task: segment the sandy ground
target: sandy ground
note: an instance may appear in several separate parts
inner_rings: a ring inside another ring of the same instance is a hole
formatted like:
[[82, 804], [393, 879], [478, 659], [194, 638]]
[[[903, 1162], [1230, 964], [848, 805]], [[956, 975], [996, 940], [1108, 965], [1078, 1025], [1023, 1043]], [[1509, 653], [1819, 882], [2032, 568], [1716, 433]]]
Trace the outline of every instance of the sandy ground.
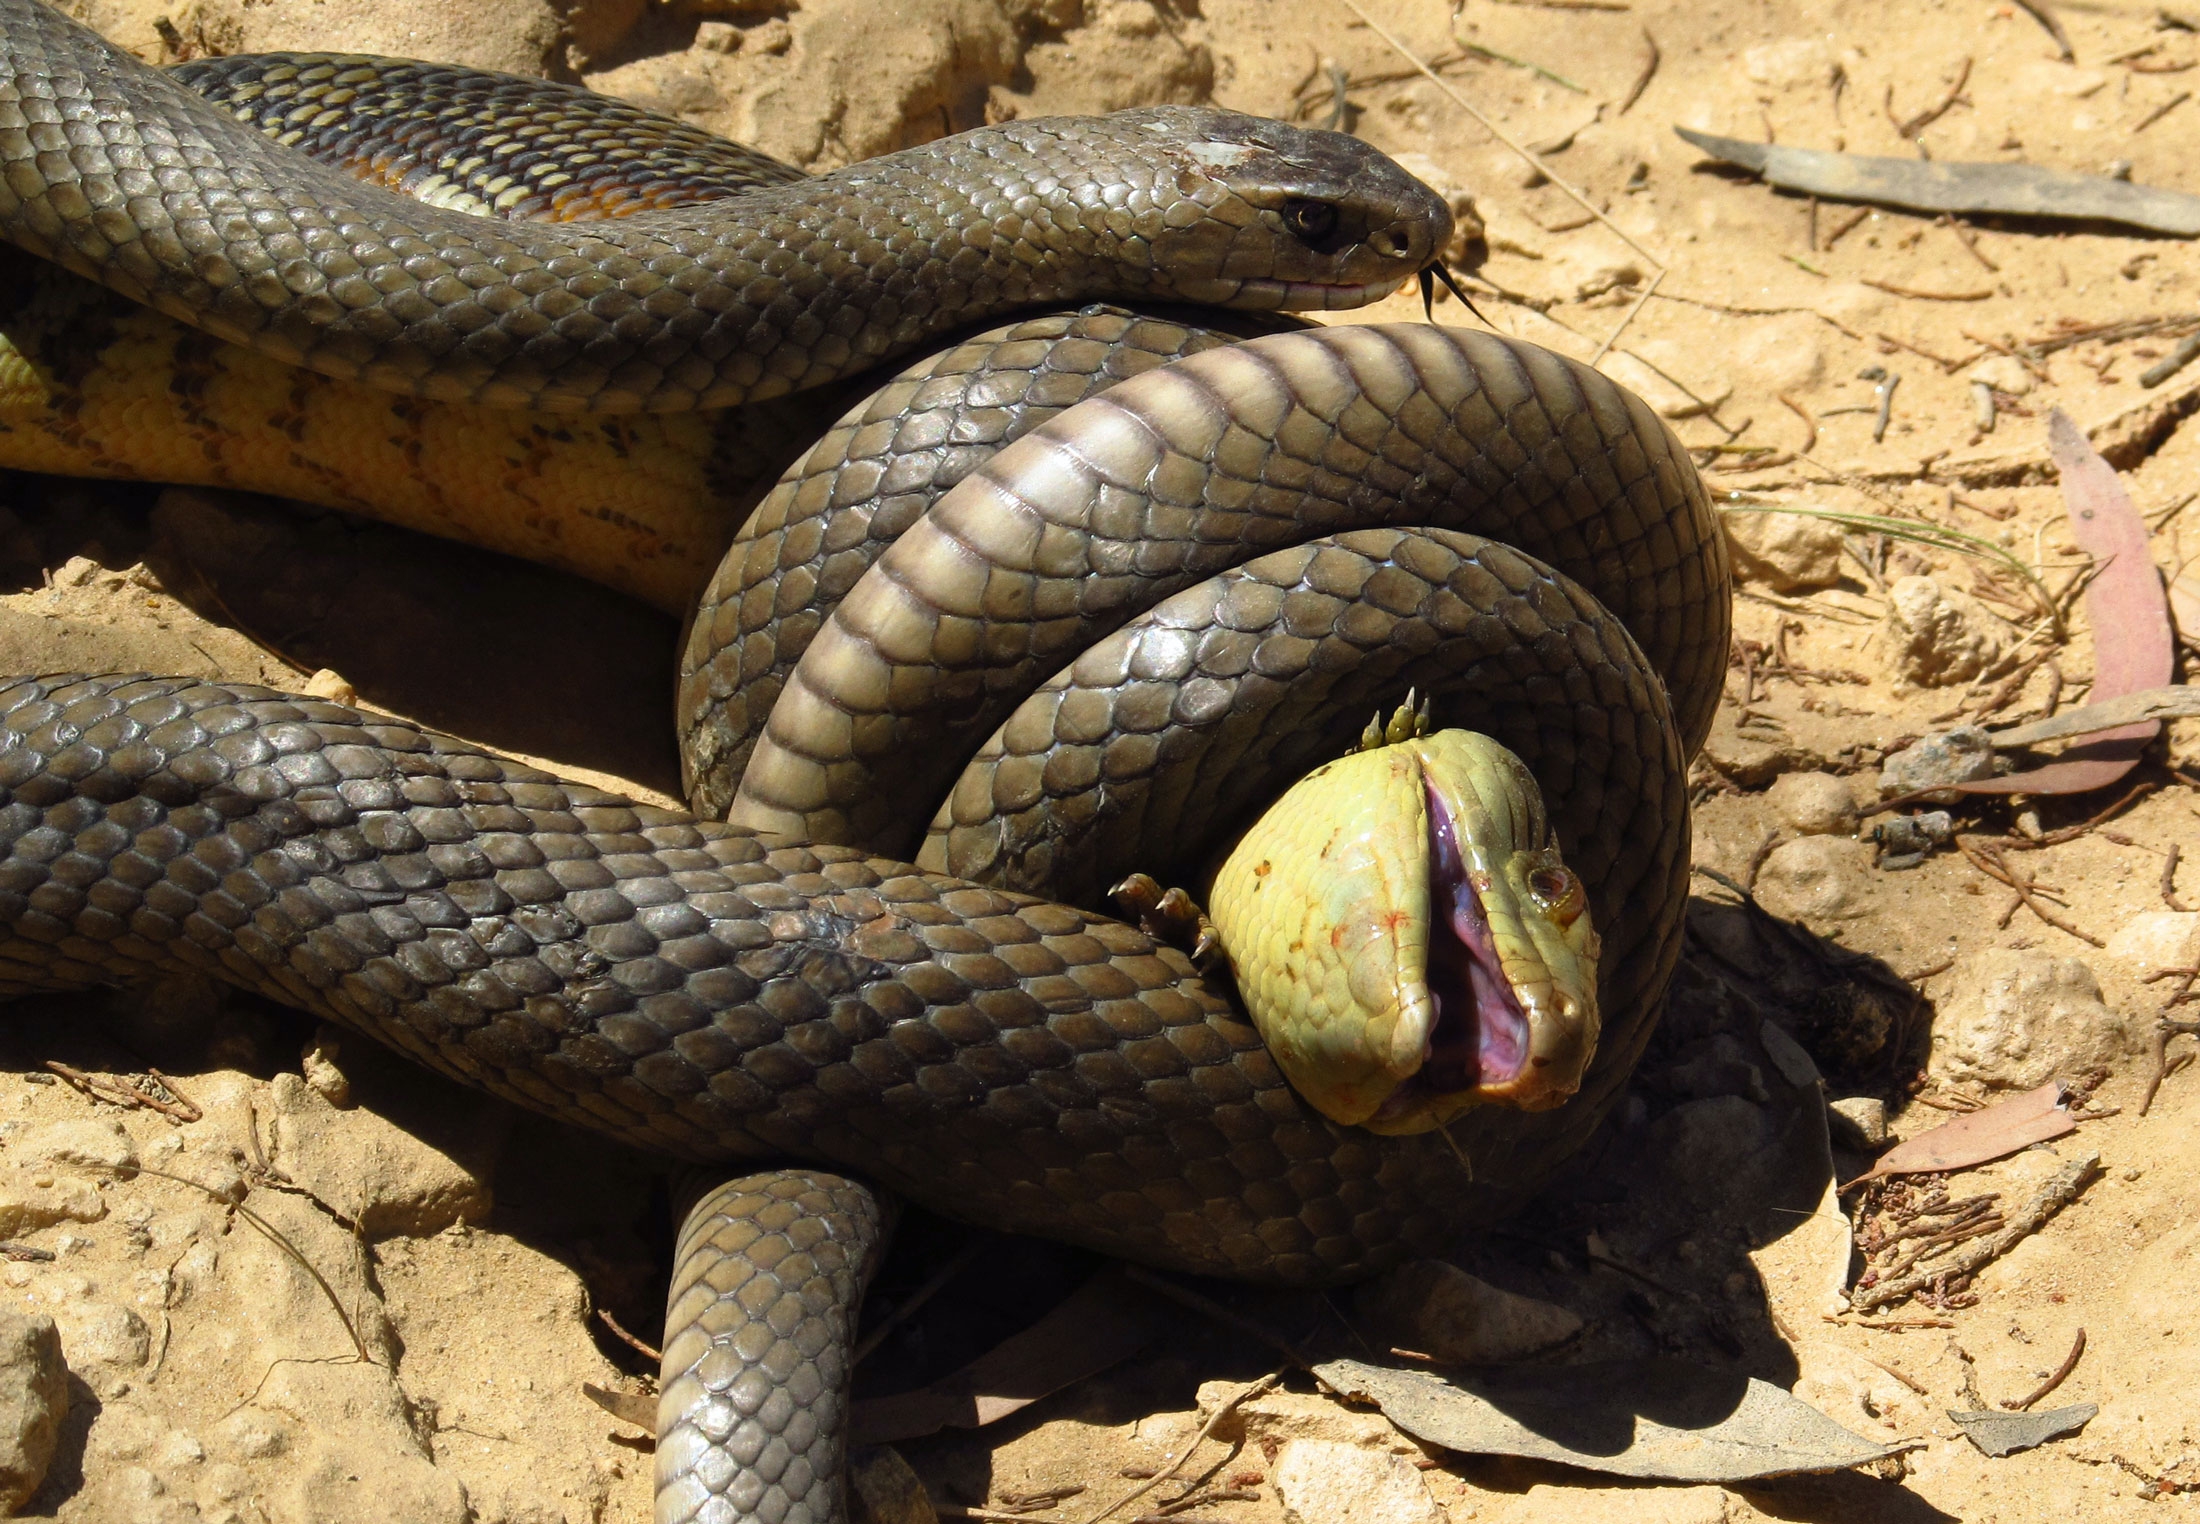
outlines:
[[[1464, 1261], [1490, 1281], [1571, 1307], [1587, 1326], [1553, 1361], [1668, 1353], [1773, 1379], [1864, 1435], [1921, 1442], [1876, 1474], [1736, 1486], [1633, 1486], [1542, 1463], [1445, 1459], [1423, 1477], [1451, 1519], [1994, 1521], [2200, 1517], [2200, 1081], [2185, 1069], [2137, 1116], [2154, 1018], [2200, 891], [2200, 722], [2184, 721], [2130, 780], [2144, 788], [2096, 829], [2012, 857], [2061, 898], [2050, 926], [1952, 851], [1888, 872], [1866, 844], [1821, 835], [1802, 853], [1776, 777], [1823, 772], [1868, 803], [1885, 752], [1986, 698], [2018, 660], [2049, 653], [1996, 719], [2082, 697], [2094, 657], [2083, 608], [2058, 640], [1956, 554], [1859, 541], [1821, 589], [1743, 588], [1736, 666], [1703, 771], [1696, 854], [1810, 933], [1791, 940], [1704, 879], [1675, 1008], [1616, 1121], [1531, 1215]], [[2009, 546], [2060, 591], [2081, 572], [2045, 453], [2046, 415], [2059, 406], [2112, 451], [2171, 576], [2200, 554], [2198, 369], [2147, 390], [2137, 376], [2192, 328], [2200, 266], [2186, 241], [1812, 205], [1703, 163], [1672, 126], [1801, 146], [2057, 165], [2198, 192], [2200, 37], [2124, 0], [2060, 6], [2074, 62], [2023, 7], [1983, 0], [1858, 4], [1369, 0], [1370, 10], [1506, 136], [1545, 154], [1537, 172], [1335, 0], [1280, 8], [1254, 0], [946, 0], [858, 12], [847, 4], [560, 8], [513, 3], [455, 32], [428, 8], [194, 3], [170, 22], [189, 47], [364, 46], [550, 69], [753, 139], [814, 169], [1001, 115], [1189, 99], [1343, 125], [1474, 200], [1487, 237], [1466, 255], [1483, 315], [1518, 336], [1600, 363], [1657, 404], [1731, 499], [1911, 515]], [[52, 1000], [10, 1014], [0, 1120], [20, 1241], [55, 1257], [0, 1268], [0, 1305], [55, 1312], [78, 1379], [63, 1451], [30, 1513], [70, 1520], [643, 1520], [649, 1508], [647, 1445], [581, 1398], [581, 1381], [642, 1392], [648, 1367], [591, 1313], [651, 1335], [668, 1231], [665, 1182], [647, 1162], [482, 1103], [270, 1010], [169, 1001], [108, 1012]], [[565, 578], [374, 526], [234, 498], [156, 505], [156, 489], [14, 477], [0, 503], [0, 664], [11, 670], [145, 668], [298, 685], [328, 667], [377, 704], [581, 775], [671, 791], [670, 620]], [[1766, 1024], [1801, 1041], [1834, 1097], [1878, 1097], [1908, 1137], [1991, 1092], [1951, 1057], [1992, 953], [2045, 957], [2072, 996], [2044, 1060], [2114, 1114], [1946, 1186], [2015, 1203], [2063, 1162], [2097, 1151], [2104, 1171], [2074, 1205], [1944, 1303], [1836, 1318], [1847, 1248], [1823, 1186], [1864, 1159], [1826, 1146], [1821, 1093]], [[1030, 1518], [1082, 1521], [1187, 1438], [1201, 1383], [1260, 1375], [1275, 1357], [1240, 1328], [1178, 1312], [1144, 1354], [990, 1427], [903, 1446], [943, 1512], [1080, 1487]], [[995, 1241], [865, 1369], [872, 1393], [931, 1379], [1035, 1317], [1091, 1268], [1075, 1255]], [[1978, 593], [2003, 658], [1975, 683], [1920, 688], [1897, 675], [1888, 584], [1914, 574]], [[2100, 1405], [2081, 1434], [1999, 1461], [1958, 1437], [1946, 1410], [2016, 1399], [2056, 1367], [2082, 1327], [2087, 1352], [2050, 1402]], [[39, 1164], [60, 1137], [247, 1199], [316, 1264], [376, 1363], [362, 1365], [328, 1298], [204, 1190], [150, 1175], [88, 1187]], [[1260, 1442], [1195, 1456], [1186, 1518], [1261, 1524], [1284, 1517]], [[207, 1114], [192, 1124], [96, 1103], [37, 1071], [46, 1057], [105, 1074], [164, 1068]], [[1959, 812], [1974, 841], [2053, 833], [2116, 804], [2117, 794]], [[1262, 1327], [1312, 1347], [1338, 1340], [1342, 1305], [1215, 1290]], [[955, 1229], [917, 1222], [877, 1301], [888, 1306], [961, 1245]], [[147, 9], [90, 0], [76, 7], [153, 58], [165, 47]], [[1901, 378], [1878, 440], [1873, 367]], [[1992, 432], [1974, 414], [1974, 375], [1997, 389]], [[1359, 317], [1417, 319], [1404, 298]]]

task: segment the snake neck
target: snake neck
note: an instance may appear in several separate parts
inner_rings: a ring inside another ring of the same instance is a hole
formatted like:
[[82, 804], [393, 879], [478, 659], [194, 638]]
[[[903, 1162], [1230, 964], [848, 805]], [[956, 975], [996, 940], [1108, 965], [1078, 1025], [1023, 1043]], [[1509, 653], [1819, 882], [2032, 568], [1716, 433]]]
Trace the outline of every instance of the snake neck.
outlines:
[[[326, 375], [443, 400], [562, 412], [676, 411], [759, 400], [846, 377], [960, 324], [1034, 305], [1109, 295], [1223, 302], [1260, 309], [1355, 306], [1395, 289], [1449, 233], [1449, 212], [1439, 198], [1363, 144], [1226, 112], [1184, 107], [1004, 124], [809, 180], [603, 223], [515, 224], [411, 201], [290, 150], [35, 0], [0, 0], [0, 237], [218, 337]], [[1336, 239], [1293, 240], [1283, 214], [1313, 194], [1329, 212]]]

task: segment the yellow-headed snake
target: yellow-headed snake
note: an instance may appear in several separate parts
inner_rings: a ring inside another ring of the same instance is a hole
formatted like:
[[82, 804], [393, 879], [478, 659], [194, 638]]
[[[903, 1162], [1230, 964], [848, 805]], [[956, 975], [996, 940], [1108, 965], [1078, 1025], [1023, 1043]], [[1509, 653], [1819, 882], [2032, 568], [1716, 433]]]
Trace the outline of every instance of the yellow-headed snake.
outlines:
[[[951, 1215], [1186, 1271], [1300, 1285], [1351, 1279], [1447, 1242], [1509, 1208], [1597, 1125], [1642, 1049], [1676, 955], [1686, 869], [1685, 758], [1707, 726], [1727, 645], [1726, 561], [1687, 456], [1644, 404], [1585, 368], [1518, 342], [1421, 326], [1288, 331], [1234, 346], [1184, 323], [1097, 309], [1027, 322], [920, 362], [843, 420], [752, 519], [692, 621], [682, 688], [697, 797], [799, 838], [709, 823], [566, 783], [390, 718], [237, 685], [148, 677], [23, 677], [0, 685], [0, 993], [111, 986], [203, 973], [371, 1033], [442, 1074], [666, 1155], [757, 1169], [707, 1196], [683, 1231], [665, 1348], [659, 1519], [837, 1519], [850, 1333], [890, 1189]], [[818, 178], [594, 224], [516, 224], [407, 202], [299, 156], [27, 0], [0, 0], [0, 234], [216, 336], [343, 378], [489, 405], [588, 410], [713, 406], [818, 384], [1013, 308], [1111, 296], [1339, 307], [1392, 288], [1441, 243], [1441, 204], [1362, 144], [1207, 110], [1005, 125]], [[1601, 1041], [1569, 1104], [1537, 1113], [1478, 1106], [1438, 1135], [1385, 1136], [1329, 1122], [1295, 1094], [1229, 997], [1174, 949], [1084, 908], [1125, 867], [1193, 877], [1285, 782], [1333, 755], [1410, 686], [1526, 761], [1603, 935]]]

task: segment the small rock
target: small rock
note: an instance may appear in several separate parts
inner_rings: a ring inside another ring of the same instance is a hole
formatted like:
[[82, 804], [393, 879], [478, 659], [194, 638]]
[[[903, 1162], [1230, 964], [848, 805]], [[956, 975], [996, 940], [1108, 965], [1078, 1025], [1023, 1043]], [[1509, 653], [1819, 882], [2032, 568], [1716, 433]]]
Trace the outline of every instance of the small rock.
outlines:
[[369, 1238], [432, 1235], [457, 1222], [478, 1222], [489, 1212], [493, 1198], [487, 1179], [496, 1139], [485, 1129], [466, 1159], [454, 1156], [366, 1109], [337, 1110], [300, 1076], [283, 1072], [272, 1081], [274, 1162], [299, 1184], [355, 1215]]
[[282, 1454], [291, 1447], [292, 1437], [290, 1427], [278, 1416], [256, 1407], [246, 1407], [223, 1419], [213, 1430], [215, 1453], [236, 1462], [271, 1459]]
[[1784, 1029], [1768, 1019], [1760, 1025], [1760, 1040], [1774, 1066], [1791, 1087], [1798, 1089], [1813, 1089], [1822, 1084], [1822, 1077], [1811, 1055]]
[[862, 1447], [851, 1455], [849, 1469], [850, 1524], [937, 1524], [937, 1513], [920, 1478], [898, 1451], [888, 1445]]
[[1807, 836], [1781, 844], [1764, 860], [1754, 889], [1760, 904], [1775, 915], [1804, 920], [1849, 919], [1869, 913], [1872, 907], [1868, 890], [1869, 849], [1862, 842], [1834, 836]]
[[[1226, 1443], [1249, 1445], [1267, 1454], [1294, 1440], [1316, 1440], [1339, 1445], [1373, 1449], [1406, 1456], [1422, 1456], [1429, 1453], [1379, 1412], [1345, 1408], [1327, 1397], [1275, 1389], [1240, 1402], [1216, 1422], [1214, 1437]], [[1247, 1383], [1211, 1380], [1199, 1387], [1196, 1400], [1202, 1424], [1245, 1389]]]
[[1354, 1298], [1355, 1310], [1396, 1346], [1421, 1351], [1446, 1364], [1483, 1364], [1516, 1361], [1574, 1337], [1582, 1328], [1582, 1319], [1563, 1307], [1500, 1289], [1442, 1260], [1420, 1260], [1406, 1264], [1360, 1287]]
[[1934, 848], [1951, 844], [1954, 838], [1954, 820], [1946, 809], [1908, 815], [1894, 815], [1874, 825], [1866, 836], [1880, 848], [1879, 867], [1884, 871], [1903, 871], [1919, 867]]
[[2165, 968], [2188, 967], [2200, 960], [2200, 912], [2175, 912], [2147, 911], [2128, 918], [2107, 940], [2106, 954], [2126, 964], [2142, 979]]
[[55, 570], [52, 577], [53, 586], [71, 588], [87, 586], [99, 576], [103, 569], [98, 561], [86, 555], [75, 555], [66, 559], [60, 568]]
[[276, 1473], [267, 1495], [266, 1516], [280, 1520], [310, 1520], [315, 1524], [468, 1524], [477, 1517], [461, 1480], [432, 1463], [404, 1397], [386, 1368], [361, 1363], [309, 1364], [280, 1362], [257, 1391], [257, 1402], [292, 1419], [297, 1427], [295, 1444], [286, 1449], [292, 1463]]
[[1405, 1458], [1321, 1440], [1301, 1439], [1284, 1444], [1270, 1475], [1287, 1524], [1447, 1524], [1447, 1515], [1430, 1493], [1420, 1472]]
[[335, 703], [350, 706], [358, 703], [358, 694], [353, 684], [334, 669], [322, 668], [311, 674], [301, 686], [301, 693]]
[[1742, 512], [1721, 515], [1736, 580], [1766, 587], [1777, 593], [1793, 593], [1832, 586], [1840, 580], [1841, 532], [1831, 521], [1803, 514]]
[[1686, 1099], [1726, 1095], [1744, 1095], [1761, 1103], [1770, 1099], [1761, 1073], [1738, 1038], [1731, 1033], [1721, 1030], [1657, 1076], [1659, 1084], [1668, 1092]]
[[1632, 262], [1620, 261], [1597, 266], [1576, 283], [1576, 299], [1586, 301], [1615, 291], [1630, 290], [1640, 286], [1644, 278], [1640, 267]]
[[46, 1124], [28, 1132], [10, 1148], [10, 1155], [24, 1167], [57, 1165], [98, 1171], [126, 1178], [136, 1170], [139, 1161], [134, 1142], [122, 1123], [108, 1118], [84, 1118]]
[[1826, 763], [1823, 754], [1791, 741], [1773, 742], [1735, 732], [1723, 721], [1705, 743], [1702, 754], [1707, 763], [1744, 788], [1758, 788], [1770, 784], [1782, 774], [1822, 770]]
[[1789, 37], [1751, 47], [1742, 54], [1743, 72], [1754, 83], [1779, 89], [1822, 86], [1832, 77], [1837, 63], [1828, 42], [1815, 37]]
[[62, 1352], [69, 1368], [103, 1397], [113, 1394], [129, 1375], [142, 1368], [151, 1356], [151, 1329], [135, 1311], [117, 1304], [73, 1299], [59, 1305], [55, 1318], [60, 1330]]
[[1879, 785], [1881, 796], [1891, 798], [1947, 788], [1955, 784], [1976, 781], [1995, 776], [1995, 755], [1989, 734], [1979, 727], [1967, 726], [1923, 737], [1911, 745], [1889, 755], [1883, 763]]
[[335, 1028], [325, 1023], [319, 1026], [301, 1055], [301, 1068], [306, 1085], [339, 1111], [352, 1106], [351, 1082], [339, 1065], [343, 1035]]
[[0, 1313], [0, 1515], [11, 1516], [19, 1511], [42, 1484], [68, 1410], [67, 1374], [56, 1325], [49, 1315]]
[[1857, 808], [1846, 779], [1826, 772], [1794, 772], [1775, 779], [1766, 796], [1778, 820], [1801, 835], [1854, 836], [1857, 823]]
[[0, 1172], [0, 1237], [17, 1237], [64, 1221], [97, 1222], [107, 1214], [106, 1202], [98, 1187], [97, 1175], [125, 1177], [139, 1165], [134, 1143], [120, 1123], [107, 1118], [84, 1118], [47, 1124], [28, 1131], [8, 1146], [6, 1157], [14, 1167]]
[[2020, 397], [2029, 393], [2034, 387], [2033, 377], [2014, 356], [1993, 356], [1972, 367], [1966, 376], [1969, 380], [1983, 382], [1996, 391], [2009, 396]]
[[1855, 1151], [1875, 1150], [1885, 1145], [1889, 1137], [1885, 1103], [1880, 1098], [1860, 1096], [1836, 1099], [1828, 1102], [1829, 1125], [1836, 1145]]
[[39, 1174], [29, 1170], [16, 1169], [0, 1173], [0, 1237], [17, 1238], [66, 1220], [89, 1223], [101, 1220], [107, 1212], [105, 1198], [90, 1179]]
[[1169, 1448], [1198, 1432], [1202, 1419], [1198, 1412], [1163, 1412], [1142, 1416], [1133, 1427], [1133, 1439], [1139, 1444]]
[[1716, 1205], [1728, 1211], [1739, 1210], [1765, 1195], [1774, 1182], [1778, 1165], [1776, 1127], [1767, 1109], [1739, 1096], [1722, 1096], [1687, 1102], [1675, 1107], [1652, 1123], [1644, 1157], [1654, 1163], [1659, 1183], [1689, 1204]]
[[1973, 1083], [1992, 1089], [2022, 1091], [2099, 1066], [2113, 1067], [2148, 1047], [2143, 1023], [2104, 1005], [2094, 972], [2082, 961], [2029, 950], [1988, 948], [1963, 961], [1949, 976], [1953, 993], [1941, 1007], [1934, 1023], [1928, 1073], [1947, 1084]]
[[1974, 680], [1997, 666], [2011, 643], [2012, 628], [1973, 597], [1922, 575], [1898, 578], [1890, 587], [1886, 627], [1895, 675], [1905, 682], [1929, 688]]
[[1813, 1056], [1840, 1070], [1856, 1072], [1883, 1054], [1898, 1015], [1893, 999], [1875, 986], [1845, 980], [1827, 981], [1798, 1002], [1802, 1022], [1798, 1035]]

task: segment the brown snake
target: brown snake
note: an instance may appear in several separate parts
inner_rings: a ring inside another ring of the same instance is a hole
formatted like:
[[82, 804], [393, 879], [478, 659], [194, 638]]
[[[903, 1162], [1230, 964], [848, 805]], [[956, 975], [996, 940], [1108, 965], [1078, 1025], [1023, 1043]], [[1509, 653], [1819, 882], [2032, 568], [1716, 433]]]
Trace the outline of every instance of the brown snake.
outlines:
[[[1003, 448], [870, 563], [914, 512], [882, 437], [984, 418], [985, 386], [936, 408], [925, 399], [957, 360], [923, 361], [845, 421], [752, 521], [693, 623], [685, 688], [722, 706], [689, 753], [698, 793], [800, 836], [760, 837], [563, 783], [398, 721], [240, 686], [156, 678], [24, 678], [0, 687], [0, 994], [207, 974], [366, 1031], [457, 1080], [679, 1158], [773, 1164], [707, 1197], [684, 1231], [666, 1343], [659, 1519], [837, 1519], [848, 1338], [883, 1216], [871, 1183], [966, 1219], [1199, 1273], [1312, 1285], [1365, 1275], [1506, 1211], [1602, 1119], [1648, 1036], [1676, 953], [1687, 857], [1683, 761], [1707, 725], [1727, 647], [1725, 555], [1703, 490], [1679, 445], [1643, 404], [1588, 369], [1520, 343], [1430, 327], [1280, 333], [1134, 376]], [[1135, 112], [1094, 127], [1021, 123], [730, 202], [548, 230], [402, 204], [296, 156], [117, 58], [32, 0], [0, 0], [0, 232], [224, 337], [374, 384], [547, 408], [678, 407], [764, 396], [856, 370], [977, 315], [1099, 294], [1343, 305], [1426, 262], [1442, 208], [1362, 146], [1213, 112]], [[1346, 746], [1368, 713], [1416, 685], [1447, 724], [1487, 730], [1534, 770], [1605, 937], [1603, 1042], [1578, 1098], [1555, 1112], [1470, 1111], [1445, 1140], [1336, 1127], [1296, 1098], [1228, 998], [1173, 949], [1075, 906], [1127, 865], [1192, 873], [1283, 781]], [[1033, 163], [1128, 133], [1154, 194], [1052, 199]], [[1052, 341], [1200, 348], [1098, 311], [1052, 323]], [[1018, 230], [952, 246], [943, 230], [990, 207]], [[1281, 235], [1325, 193], [1333, 249]], [[1171, 207], [1229, 235], [1205, 263]], [[924, 868], [902, 864], [941, 807]]]

